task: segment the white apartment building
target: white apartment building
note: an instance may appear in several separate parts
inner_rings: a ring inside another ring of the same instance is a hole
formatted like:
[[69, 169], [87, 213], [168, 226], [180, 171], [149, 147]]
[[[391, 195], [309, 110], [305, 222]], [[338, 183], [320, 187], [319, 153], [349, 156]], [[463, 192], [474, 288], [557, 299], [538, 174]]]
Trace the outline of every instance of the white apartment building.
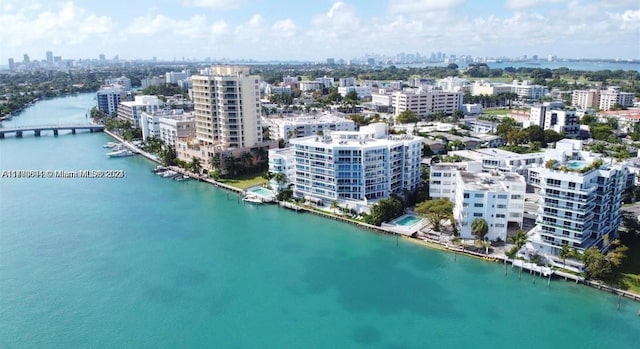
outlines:
[[316, 82], [320, 82], [323, 86], [325, 88], [329, 88], [333, 87], [334, 82], [334, 78], [332, 77], [322, 76], [324, 77], [316, 78], [315, 80]]
[[[145, 140], [151, 137], [160, 138], [161, 133], [160, 126], [160, 118], [171, 118], [175, 119], [188, 118], [193, 119], [193, 113], [184, 113], [184, 111], [180, 109], [164, 109], [162, 110], [152, 111], [146, 112], [142, 112], [140, 122], [143, 138]], [[193, 130], [195, 130], [195, 126], [192, 126]], [[191, 135], [195, 137], [195, 134]]]
[[349, 77], [345, 78], [340, 78], [339, 81], [339, 87], [355, 86], [356, 84], [356, 78], [354, 77]]
[[203, 75], [192, 75], [193, 85], [193, 96], [197, 139], [201, 145], [215, 147], [222, 149], [253, 147], [262, 141], [262, 130], [259, 116], [260, 112], [259, 87], [260, 77], [256, 75], [250, 75], [250, 67], [230, 66], [214, 66], [203, 71]]
[[418, 88], [420, 89], [397, 91], [391, 93], [391, 102], [395, 112], [395, 116], [406, 110], [410, 110], [421, 116], [426, 116], [434, 113], [441, 112], [451, 114], [460, 109], [463, 99], [463, 92], [453, 92], [438, 90]]
[[402, 194], [403, 190], [415, 191], [420, 183], [420, 164], [422, 148], [422, 137], [407, 135], [388, 135], [387, 125], [382, 122], [362, 127], [357, 132], [335, 131], [324, 135], [292, 139], [290, 141], [295, 150], [295, 179], [294, 196], [327, 201], [339, 200], [364, 201], [375, 200], [388, 197], [393, 193]]
[[455, 92], [460, 91], [466, 92], [471, 90], [471, 84], [469, 80], [450, 76], [445, 78], [437, 80], [436, 83], [436, 87], [442, 90], [447, 91], [451, 91]]
[[187, 79], [190, 75], [190, 71], [188, 70], [184, 70], [180, 72], [166, 72], [165, 75], [165, 82], [168, 84], [176, 84], [181, 80]]
[[544, 166], [530, 169], [530, 184], [540, 188], [540, 206], [535, 228], [529, 233], [531, 242], [534, 248], [542, 253], [557, 256], [563, 245], [567, 244], [581, 252], [590, 247], [606, 248], [607, 236], [611, 242], [617, 235], [618, 228], [621, 222], [621, 212], [622, 194], [626, 187], [629, 170], [625, 164], [612, 164], [612, 160], [599, 158], [588, 152], [582, 151], [582, 141], [564, 139], [558, 142], [555, 149], [548, 149], [546, 158], [557, 162], [546, 162]]
[[484, 95], [497, 95], [503, 93], [508, 93], [512, 92], [512, 86], [508, 84], [491, 82], [485, 81], [476, 81], [471, 86], [471, 94], [475, 96]]
[[356, 92], [359, 99], [371, 97], [372, 93], [371, 92], [371, 87], [367, 86], [348, 86], [344, 87], [338, 87], [338, 93], [343, 97], [345, 97], [349, 92], [354, 91]]
[[270, 181], [271, 188], [277, 192], [288, 187], [289, 183], [294, 183], [295, 179], [295, 151], [294, 147], [286, 147], [288, 148], [277, 149], [279, 148], [269, 149], [268, 153], [269, 163], [269, 173], [273, 174], [282, 173], [286, 176], [287, 181], [283, 183], [279, 183], [274, 177]]
[[543, 130], [550, 129], [555, 131], [558, 133], [564, 133], [567, 137], [574, 138], [579, 135], [580, 126], [578, 120], [575, 110], [567, 110], [560, 108], [556, 108], [545, 103], [544, 105], [531, 106], [528, 126], [535, 125], [540, 126]]
[[159, 100], [157, 96], [147, 95], [142, 96], [135, 96], [135, 101], [127, 101], [121, 102], [118, 108], [117, 113], [119, 119], [131, 122], [134, 128], [140, 128], [141, 126], [140, 121], [142, 113], [146, 111], [147, 112], [152, 113], [156, 112], [162, 108], [163, 102]]
[[193, 113], [186, 113], [179, 115], [159, 118], [159, 138], [166, 144], [176, 147], [176, 140], [183, 138], [190, 138], [195, 136], [195, 118]]
[[292, 94], [292, 90], [291, 86], [276, 86], [269, 84], [268, 83], [264, 90], [266, 95], [270, 96], [271, 95], [275, 95], [279, 94], [282, 95], [290, 95]]
[[536, 100], [541, 98], [548, 94], [548, 90], [546, 86], [538, 85], [531, 84], [531, 82], [527, 80], [520, 82], [515, 79], [511, 85], [511, 92], [517, 94], [518, 98], [525, 99], [532, 99]]
[[578, 108], [583, 109], [594, 108], [598, 108], [600, 103], [600, 89], [590, 89], [588, 90], [574, 90], [572, 93], [572, 106]]
[[515, 173], [526, 176], [529, 168], [542, 165], [545, 158], [545, 153], [543, 152], [524, 154], [519, 154], [501, 149], [485, 148], [479, 148], [472, 150], [461, 150], [449, 152], [452, 155], [456, 155], [461, 157], [481, 164], [480, 171], [492, 171], [496, 170], [501, 172], [510, 173]]
[[305, 92], [310, 91], [322, 90], [324, 88], [324, 84], [322, 82], [316, 81], [299, 81], [298, 83], [301, 91]]
[[610, 86], [606, 91], [601, 91], [600, 95], [599, 108], [606, 111], [611, 109], [617, 105], [625, 107], [633, 106], [634, 94], [626, 92], [621, 92], [619, 87], [615, 86]]
[[274, 140], [281, 139], [287, 141], [292, 138], [299, 137], [303, 137], [327, 133], [331, 131], [354, 131], [356, 126], [354, 121], [329, 112], [316, 115], [312, 114], [304, 114], [291, 117], [275, 118], [263, 118], [263, 123], [269, 127], [270, 138]]
[[493, 241], [498, 240], [506, 241], [508, 225], [512, 222], [522, 227], [526, 184], [524, 178], [518, 174], [493, 172], [493, 173], [457, 171], [453, 215], [459, 228], [461, 238], [470, 239], [475, 238], [471, 230], [473, 219], [480, 218], [485, 220], [489, 228], [486, 238]]
[[102, 87], [96, 94], [97, 106], [98, 110], [107, 114], [111, 115], [117, 112], [120, 102], [128, 99], [129, 93], [125, 89], [119, 86]]

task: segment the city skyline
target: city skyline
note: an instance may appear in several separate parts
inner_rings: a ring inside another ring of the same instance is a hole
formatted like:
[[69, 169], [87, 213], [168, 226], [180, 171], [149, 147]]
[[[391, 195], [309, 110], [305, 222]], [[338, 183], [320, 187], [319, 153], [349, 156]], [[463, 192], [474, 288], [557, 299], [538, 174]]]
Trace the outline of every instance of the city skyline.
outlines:
[[[109, 59], [117, 55], [122, 59], [150, 59], [169, 60], [192, 57], [217, 59], [290, 60], [322, 61], [329, 57], [347, 60], [367, 53], [393, 55], [400, 52], [428, 54], [435, 52], [491, 57], [534, 55], [541, 57], [635, 59], [640, 58], [640, 8], [635, 0], [620, 0], [603, 3], [597, 1], [517, 0], [477, 2], [465, 0], [380, 1], [369, 3], [363, 0], [341, 1], [315, 1], [304, 5], [290, 0], [278, 2], [277, 7], [265, 0], [226, 0], [138, 1], [124, 4], [82, 1], [21, 2], [9, 0], [0, 5], [0, 19], [5, 24], [0, 36], [0, 61], [6, 62], [11, 57], [18, 63], [26, 52], [31, 59], [44, 60], [47, 50], [66, 58], [96, 58], [102, 53]], [[602, 46], [615, 43], [616, 47], [603, 50]]]

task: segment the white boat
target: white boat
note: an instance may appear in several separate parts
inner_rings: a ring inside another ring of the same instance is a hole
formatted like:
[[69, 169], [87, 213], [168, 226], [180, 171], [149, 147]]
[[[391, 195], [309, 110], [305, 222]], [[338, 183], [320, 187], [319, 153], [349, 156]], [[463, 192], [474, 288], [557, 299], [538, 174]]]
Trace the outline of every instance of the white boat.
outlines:
[[191, 178], [187, 175], [180, 175], [172, 178], [174, 179], [172, 180], [179, 181], [185, 181]]
[[164, 166], [160, 165], [159, 165], [153, 170], [152, 170], [154, 173], [159, 174], [168, 170], [168, 168]]
[[178, 175], [179, 174], [175, 171], [171, 170], [167, 170], [160, 174], [158, 174], [165, 178], [173, 177]]
[[262, 204], [263, 202], [261, 198], [257, 196], [249, 194], [245, 196], [244, 196], [242, 200], [246, 202], [248, 202], [258, 204]]
[[119, 143], [113, 142], [109, 142], [106, 144], [102, 146], [105, 148], [113, 148], [120, 144]]
[[127, 149], [122, 149], [124, 150], [117, 150], [106, 154], [107, 156], [112, 157], [120, 157], [133, 156], [134, 154], [134, 153]]

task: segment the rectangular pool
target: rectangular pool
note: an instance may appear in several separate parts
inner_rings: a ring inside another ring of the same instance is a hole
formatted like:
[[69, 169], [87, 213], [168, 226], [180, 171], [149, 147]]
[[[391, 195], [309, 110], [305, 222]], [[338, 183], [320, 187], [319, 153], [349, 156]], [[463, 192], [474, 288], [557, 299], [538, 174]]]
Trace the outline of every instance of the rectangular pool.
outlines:
[[255, 187], [249, 189], [249, 192], [260, 195], [260, 196], [269, 197], [274, 196], [274, 194], [272, 191], [262, 187]]
[[412, 215], [405, 215], [392, 222], [397, 225], [406, 226], [411, 226], [421, 221], [423, 219], [419, 217]]

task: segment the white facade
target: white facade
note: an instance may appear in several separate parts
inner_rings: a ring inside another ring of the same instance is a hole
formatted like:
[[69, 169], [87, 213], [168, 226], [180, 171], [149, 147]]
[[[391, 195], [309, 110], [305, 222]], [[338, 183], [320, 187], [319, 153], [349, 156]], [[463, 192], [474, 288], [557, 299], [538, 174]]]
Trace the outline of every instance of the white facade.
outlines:
[[349, 77], [345, 78], [340, 78], [339, 81], [339, 87], [355, 86], [356, 84], [356, 78], [354, 77]]
[[474, 82], [471, 87], [471, 91], [472, 95], [476, 96], [483, 95], [496, 95], [504, 93], [508, 93], [512, 92], [512, 86], [508, 84], [482, 81]]
[[105, 79], [105, 85], [108, 86], [112, 86], [116, 87], [118, 86], [127, 91], [130, 91], [132, 86], [131, 85], [131, 80], [125, 76], [121, 76], [123, 77]]
[[180, 72], [166, 72], [165, 75], [165, 82], [168, 84], [176, 84], [179, 82], [178, 81], [186, 79], [190, 76], [190, 72], [188, 70], [184, 70]]
[[558, 142], [555, 149], [547, 149], [547, 159], [557, 161], [557, 163], [530, 169], [531, 184], [540, 188], [540, 205], [536, 227], [530, 234], [533, 246], [541, 252], [557, 256], [565, 243], [581, 252], [593, 245], [603, 249], [606, 242], [605, 236], [609, 237], [611, 242], [616, 236], [621, 220], [621, 212], [622, 194], [626, 187], [629, 171], [624, 164], [610, 164], [611, 160], [598, 158], [587, 152], [581, 151], [582, 146], [580, 141], [564, 139]]
[[548, 90], [546, 86], [538, 85], [534, 85], [530, 83], [530, 81], [526, 80], [522, 82], [518, 82], [516, 79], [511, 85], [511, 92], [515, 93], [519, 98], [524, 99], [539, 99], [543, 97], [548, 94]]
[[454, 92], [461, 91], [471, 91], [471, 84], [468, 80], [450, 76], [436, 81], [436, 87], [445, 91], [450, 91]]
[[406, 110], [411, 110], [420, 116], [424, 116], [439, 112], [451, 114], [460, 109], [463, 99], [463, 92], [451, 92], [439, 90], [427, 89], [419, 89], [415, 90], [396, 91], [391, 94], [391, 101], [395, 111], [395, 116]]
[[166, 144], [176, 147], [176, 141], [181, 138], [190, 138], [195, 136], [195, 119], [193, 113], [186, 113], [178, 116], [164, 117], [159, 117], [159, 138]]
[[342, 200], [366, 201], [385, 198], [393, 193], [400, 194], [405, 190], [414, 191], [420, 183], [420, 163], [422, 148], [422, 138], [409, 135], [388, 135], [385, 123], [377, 123], [362, 127], [359, 132], [331, 132], [323, 136], [313, 136], [289, 140], [295, 150], [295, 166], [296, 170], [294, 195], [298, 197], [309, 197], [325, 201]]
[[338, 93], [343, 97], [345, 97], [349, 92], [354, 91], [356, 92], [359, 99], [371, 97], [371, 87], [367, 86], [349, 86], [345, 87], [338, 87]]
[[135, 96], [135, 101], [129, 101], [121, 102], [118, 108], [117, 113], [119, 119], [131, 122], [134, 128], [140, 128], [141, 126], [140, 121], [142, 113], [145, 112], [154, 113], [161, 109], [163, 105], [162, 101], [159, 100], [157, 96], [145, 95], [143, 96]]
[[329, 77], [325, 76], [324, 77], [318, 78], [317, 77], [315, 81], [320, 82], [325, 88], [329, 88], [333, 87], [334, 81], [333, 77]]
[[287, 141], [291, 138], [296, 137], [305, 137], [333, 131], [354, 131], [356, 128], [355, 121], [333, 114], [327, 112], [319, 115], [311, 115], [307, 114], [299, 116], [279, 118], [264, 118], [263, 121], [269, 128], [270, 138], [275, 140], [280, 139]]
[[506, 241], [508, 224], [515, 222], [518, 226], [522, 225], [524, 206], [524, 197], [526, 186], [524, 178], [518, 174], [492, 172], [488, 173], [459, 171], [456, 180], [456, 186], [453, 215], [459, 227], [460, 237], [467, 239], [475, 238], [471, 229], [473, 219], [480, 218], [486, 221], [489, 229], [486, 238], [493, 241], [498, 240]]
[[202, 145], [218, 146], [222, 149], [252, 147], [262, 142], [262, 131], [259, 117], [260, 113], [259, 88], [260, 77], [256, 75], [249, 75], [250, 69], [246, 67], [232, 66], [214, 66], [202, 72], [207, 75], [192, 75], [193, 85], [193, 95], [196, 126], [196, 137]]
[[611, 86], [606, 91], [602, 91], [600, 94], [599, 108], [606, 111], [611, 109], [617, 105], [625, 107], [633, 106], [634, 93], [621, 92], [619, 87], [615, 86]]
[[[181, 120], [182, 119], [187, 120], [189, 119], [194, 122], [192, 113], [184, 113], [183, 110], [177, 109], [172, 110], [160, 110], [153, 112], [142, 112], [140, 121], [143, 139], [151, 138], [149, 137], [161, 138], [161, 131], [160, 126], [162, 118]], [[194, 131], [196, 126], [191, 126]]]
[[307, 91], [312, 91], [321, 90], [324, 88], [324, 84], [322, 82], [314, 81], [299, 81], [298, 83], [300, 87], [300, 90], [304, 92]]
[[124, 88], [118, 87], [103, 87], [96, 93], [97, 105], [98, 110], [105, 113], [111, 115], [117, 112], [119, 105], [121, 101], [126, 99], [127, 93]]
[[286, 182], [280, 184], [274, 177], [270, 181], [271, 188], [277, 191], [287, 188], [290, 183], [294, 183], [295, 179], [295, 150], [292, 146], [287, 148], [277, 149], [269, 149], [268, 153], [269, 163], [269, 173], [273, 174], [282, 173], [286, 176]]
[[278, 94], [285, 95], [290, 95], [292, 94], [292, 90], [291, 86], [276, 86], [269, 84], [265, 87], [265, 94], [268, 95], [274, 95]]

